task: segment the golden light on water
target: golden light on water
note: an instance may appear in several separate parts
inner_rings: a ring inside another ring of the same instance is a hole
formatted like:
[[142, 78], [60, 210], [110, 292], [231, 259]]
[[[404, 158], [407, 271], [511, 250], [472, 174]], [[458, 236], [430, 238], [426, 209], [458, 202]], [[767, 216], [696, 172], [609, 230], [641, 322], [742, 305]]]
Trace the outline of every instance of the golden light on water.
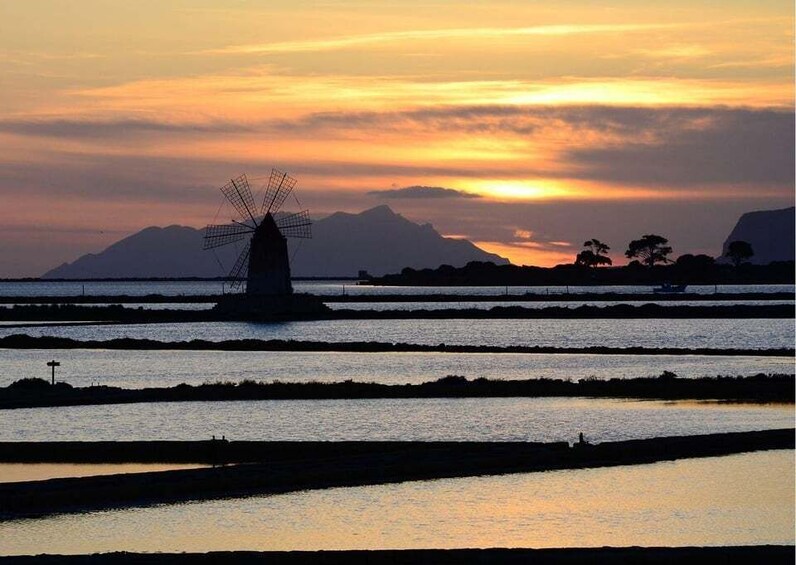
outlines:
[[255, 497], [82, 514], [0, 524], [0, 533], [13, 543], [2, 550], [12, 553], [37, 553], [41, 539], [49, 539], [48, 551], [55, 553], [90, 553], [106, 551], [191, 552], [234, 550], [300, 550], [489, 547], [530, 547], [671, 546], [793, 544], [793, 482], [794, 462], [792, 449], [643, 465], [440, 480], [365, 487], [327, 489], [275, 496]]

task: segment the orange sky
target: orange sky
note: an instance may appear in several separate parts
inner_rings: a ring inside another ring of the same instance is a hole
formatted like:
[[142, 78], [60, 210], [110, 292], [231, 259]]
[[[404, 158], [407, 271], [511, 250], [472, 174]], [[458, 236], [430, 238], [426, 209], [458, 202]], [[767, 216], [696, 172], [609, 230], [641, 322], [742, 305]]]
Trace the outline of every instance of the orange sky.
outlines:
[[[585, 238], [610, 239], [618, 260], [628, 239], [659, 229], [673, 241], [675, 252], [716, 251], [740, 212], [763, 207], [782, 207], [793, 203], [793, 4], [785, 1], [581, 1], [411, 2], [190, 1], [34, 0], [0, 3], [0, 211], [0, 276], [33, 275], [152, 224], [204, 225], [216, 210], [219, 185], [243, 171], [257, 177], [277, 165], [299, 178], [302, 201], [320, 216], [338, 210], [358, 211], [385, 202], [414, 220], [432, 222], [442, 233], [463, 236], [518, 263], [553, 264], [571, 260]], [[419, 199], [399, 190], [413, 186], [449, 188], [445, 198]]]

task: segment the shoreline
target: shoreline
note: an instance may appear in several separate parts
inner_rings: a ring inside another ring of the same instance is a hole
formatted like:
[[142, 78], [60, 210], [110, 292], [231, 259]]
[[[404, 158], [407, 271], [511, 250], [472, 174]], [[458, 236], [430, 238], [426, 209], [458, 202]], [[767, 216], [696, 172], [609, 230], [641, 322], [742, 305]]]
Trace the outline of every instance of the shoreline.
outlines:
[[494, 306], [488, 309], [470, 308], [395, 310], [371, 310], [331, 309], [309, 313], [296, 312], [275, 314], [237, 313], [212, 309], [193, 310], [128, 308], [118, 304], [95, 306], [57, 303], [46, 305], [16, 305], [12, 307], [0, 307], [0, 321], [11, 322], [5, 327], [14, 327], [13, 322], [54, 322], [135, 323], [185, 323], [246, 321], [253, 322], [352, 320], [400, 320], [425, 319], [436, 320], [459, 319], [693, 319], [793, 319], [796, 314], [796, 306], [788, 304], [738, 305], [677, 305], [671, 306], [649, 303], [637, 305], [623, 304], [604, 306], [583, 305], [572, 308], [560, 306], [540, 308], [528, 308], [521, 306]]
[[[678, 301], [727, 301], [750, 300], [771, 301], [794, 300], [794, 294], [786, 292], [752, 292], [738, 293], [718, 292], [710, 294], [698, 293], [623, 293], [619, 292], [589, 293], [527, 293], [490, 295], [476, 294], [362, 294], [312, 295], [322, 302], [346, 303], [382, 302], [502, 302], [506, 301], [535, 302], [626, 301], [630, 302], [647, 301], [663, 302]], [[187, 295], [170, 295], [148, 294], [139, 296], [133, 295], [76, 295], [54, 296], [50, 295], [30, 296], [0, 296], [0, 304], [101, 304], [148, 303], [215, 303], [225, 296], [221, 294]]]
[[675, 563], [683, 565], [713, 563], [759, 563], [792, 565], [796, 553], [794, 545], [756, 545], [752, 546], [688, 547], [599, 547], [534, 549], [526, 548], [351, 550], [289, 551], [218, 551], [203, 553], [139, 553], [121, 552], [75, 555], [7, 556], [0, 559], [14, 565], [53, 565], [63, 563], [70, 565], [93, 565], [99, 563], [109, 563], [115, 565], [140, 565], [146, 563], [167, 565], [232, 563], [246, 565], [268, 563], [274, 565], [294, 565], [306, 563], [321, 565], [371, 565], [382, 564], [405, 565], [458, 565], [470, 563], [494, 563], [512, 565], [532, 563], [538, 565], [571, 565], [583, 563], [637, 563], [660, 565]]

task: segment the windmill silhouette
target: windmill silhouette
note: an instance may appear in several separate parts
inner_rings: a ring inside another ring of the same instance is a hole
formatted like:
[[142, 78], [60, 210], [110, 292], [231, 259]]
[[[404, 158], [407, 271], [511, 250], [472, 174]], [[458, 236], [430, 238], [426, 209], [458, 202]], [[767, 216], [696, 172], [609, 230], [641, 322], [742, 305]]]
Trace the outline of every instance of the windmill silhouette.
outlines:
[[286, 198], [292, 193], [297, 181], [283, 172], [273, 169], [270, 176], [258, 211], [246, 174], [232, 179], [220, 189], [238, 215], [228, 224], [210, 224], [205, 230], [203, 249], [213, 249], [246, 240], [245, 245], [234, 264], [229, 274], [230, 285], [233, 290], [245, 288], [247, 295], [251, 297], [275, 297], [291, 295], [293, 291], [290, 276], [290, 267], [286, 237], [311, 238], [311, 222], [308, 209], [286, 215], [279, 213]]

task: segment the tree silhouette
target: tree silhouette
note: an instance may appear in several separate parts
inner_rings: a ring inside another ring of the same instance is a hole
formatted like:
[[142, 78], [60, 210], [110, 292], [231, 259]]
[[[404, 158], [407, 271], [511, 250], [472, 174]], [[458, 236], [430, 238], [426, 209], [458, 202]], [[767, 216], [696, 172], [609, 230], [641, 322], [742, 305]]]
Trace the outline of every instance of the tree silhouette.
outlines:
[[649, 267], [653, 266], [657, 263], [666, 263], [671, 261], [667, 256], [672, 252], [672, 248], [668, 245], [668, 240], [661, 236], [653, 234], [646, 234], [641, 239], [631, 241], [625, 254], [626, 258], [638, 258]]
[[675, 262], [678, 268], [688, 271], [703, 271], [709, 269], [714, 266], [715, 262], [714, 258], [708, 255], [702, 254], [695, 255], [691, 254], [684, 254], [677, 258]]
[[596, 239], [592, 239], [583, 243], [583, 245], [586, 249], [578, 253], [575, 260], [576, 265], [591, 267], [596, 267], [600, 265], [612, 265], [612, 260], [607, 256], [607, 252], [611, 249], [608, 245]]
[[745, 241], [738, 240], [730, 243], [725, 254], [732, 262], [737, 269], [744, 260], [751, 258], [754, 254], [751, 244]]

